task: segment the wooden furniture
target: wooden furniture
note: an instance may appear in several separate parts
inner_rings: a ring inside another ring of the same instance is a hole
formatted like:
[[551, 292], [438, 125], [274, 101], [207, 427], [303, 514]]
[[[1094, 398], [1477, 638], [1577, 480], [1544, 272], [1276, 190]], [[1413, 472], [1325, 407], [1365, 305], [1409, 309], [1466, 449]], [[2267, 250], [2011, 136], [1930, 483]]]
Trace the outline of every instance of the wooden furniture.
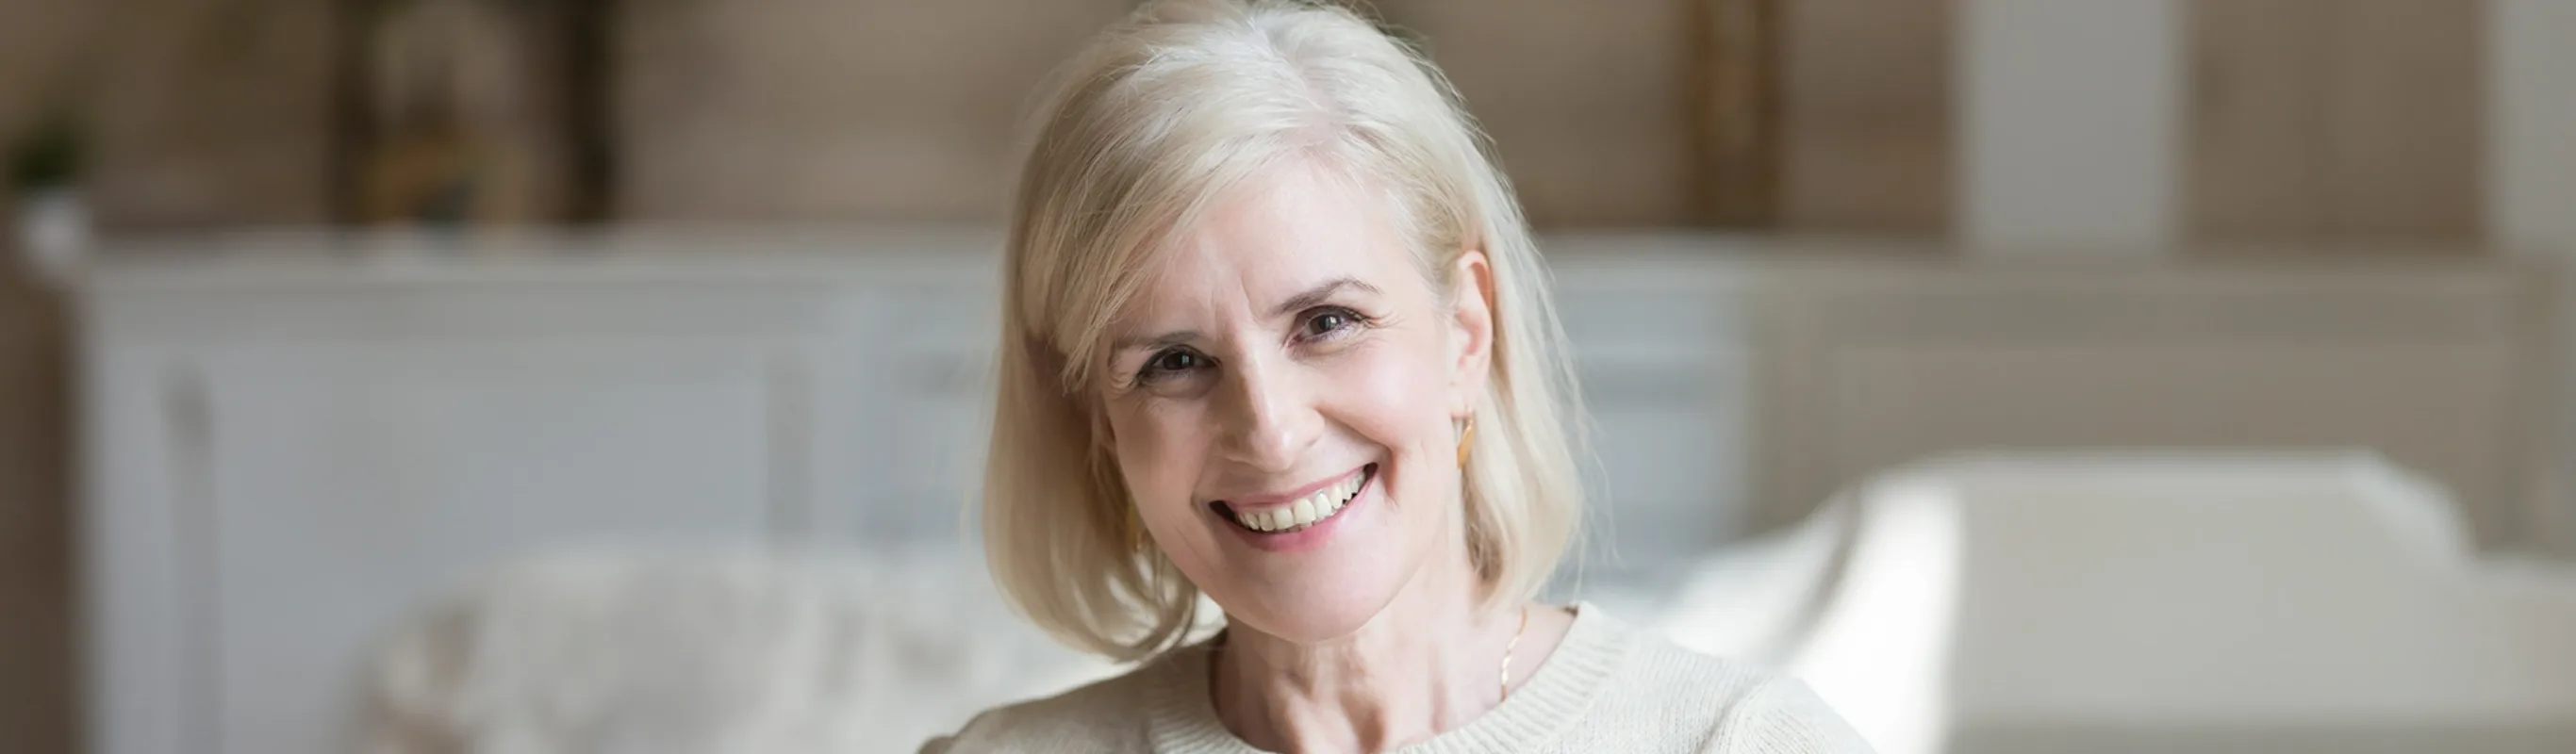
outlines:
[[79, 719], [74, 679], [77, 674], [73, 571], [70, 427], [72, 420], [68, 348], [62, 295], [25, 273], [4, 241], [0, 243], [0, 296], [0, 617], [0, 693], [0, 730], [8, 731], [11, 751], [71, 753]]

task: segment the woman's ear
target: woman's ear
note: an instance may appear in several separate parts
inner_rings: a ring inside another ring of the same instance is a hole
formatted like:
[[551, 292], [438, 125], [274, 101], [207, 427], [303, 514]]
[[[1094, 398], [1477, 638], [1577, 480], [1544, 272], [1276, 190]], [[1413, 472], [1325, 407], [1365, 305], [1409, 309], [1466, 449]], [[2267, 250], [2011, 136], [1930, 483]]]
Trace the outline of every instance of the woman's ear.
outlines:
[[1489, 259], [1481, 249], [1470, 248], [1462, 252], [1453, 263], [1449, 278], [1454, 286], [1449, 295], [1453, 303], [1453, 334], [1450, 353], [1453, 369], [1450, 381], [1449, 411], [1453, 417], [1470, 417], [1482, 400], [1489, 383], [1494, 341], [1494, 286]]

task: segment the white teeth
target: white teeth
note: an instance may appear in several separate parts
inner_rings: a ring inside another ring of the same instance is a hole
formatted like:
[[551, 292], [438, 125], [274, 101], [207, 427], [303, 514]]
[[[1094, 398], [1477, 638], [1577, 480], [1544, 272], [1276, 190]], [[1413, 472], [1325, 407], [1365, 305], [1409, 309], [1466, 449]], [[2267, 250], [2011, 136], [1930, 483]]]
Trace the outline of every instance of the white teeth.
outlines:
[[1276, 532], [1308, 526], [1332, 516], [1345, 506], [1360, 490], [1365, 481], [1365, 475], [1356, 475], [1291, 504], [1251, 513], [1236, 513], [1237, 520], [1246, 527], [1263, 532]]

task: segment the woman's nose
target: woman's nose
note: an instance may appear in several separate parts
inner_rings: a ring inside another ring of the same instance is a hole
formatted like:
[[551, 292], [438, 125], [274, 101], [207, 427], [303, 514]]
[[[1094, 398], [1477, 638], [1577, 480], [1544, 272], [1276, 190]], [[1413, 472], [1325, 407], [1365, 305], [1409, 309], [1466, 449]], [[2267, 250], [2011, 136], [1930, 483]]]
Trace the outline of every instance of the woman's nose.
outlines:
[[1292, 365], [1280, 363], [1274, 358], [1241, 359], [1229, 375], [1225, 410], [1218, 412], [1225, 425], [1225, 453], [1232, 459], [1266, 472], [1281, 473], [1290, 472], [1304, 453], [1321, 436], [1322, 420], [1313, 403], [1314, 393], [1307, 381]]

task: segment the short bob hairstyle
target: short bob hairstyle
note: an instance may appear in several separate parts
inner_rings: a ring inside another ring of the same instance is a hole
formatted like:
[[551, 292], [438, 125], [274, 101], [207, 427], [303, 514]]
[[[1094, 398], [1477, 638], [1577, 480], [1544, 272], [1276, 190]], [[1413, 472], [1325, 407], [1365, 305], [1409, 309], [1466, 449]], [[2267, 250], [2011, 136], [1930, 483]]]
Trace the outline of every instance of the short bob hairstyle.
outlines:
[[1467, 548], [1490, 607], [1528, 600], [1543, 587], [1576, 534], [1583, 505], [1576, 460], [1582, 417], [1543, 265], [1513, 195], [1451, 87], [1423, 55], [1345, 7], [1293, 0], [1168, 0], [1141, 7], [1059, 70], [1040, 108], [1013, 210], [1005, 261], [996, 403], [981, 506], [984, 545], [994, 577], [1017, 609], [1068, 645], [1121, 660], [1145, 659], [1186, 641], [1199, 619], [1200, 594], [1138, 529], [1116, 461], [1100, 432], [1106, 421], [1089, 391], [1103, 332], [1169, 247], [1231, 188], [1285, 161], [1308, 161], [1382, 195], [1430, 285], [1448, 299], [1454, 260], [1467, 249], [1489, 257], [1494, 333], [1489, 388], [1475, 411], [1472, 455], [1463, 480]]

